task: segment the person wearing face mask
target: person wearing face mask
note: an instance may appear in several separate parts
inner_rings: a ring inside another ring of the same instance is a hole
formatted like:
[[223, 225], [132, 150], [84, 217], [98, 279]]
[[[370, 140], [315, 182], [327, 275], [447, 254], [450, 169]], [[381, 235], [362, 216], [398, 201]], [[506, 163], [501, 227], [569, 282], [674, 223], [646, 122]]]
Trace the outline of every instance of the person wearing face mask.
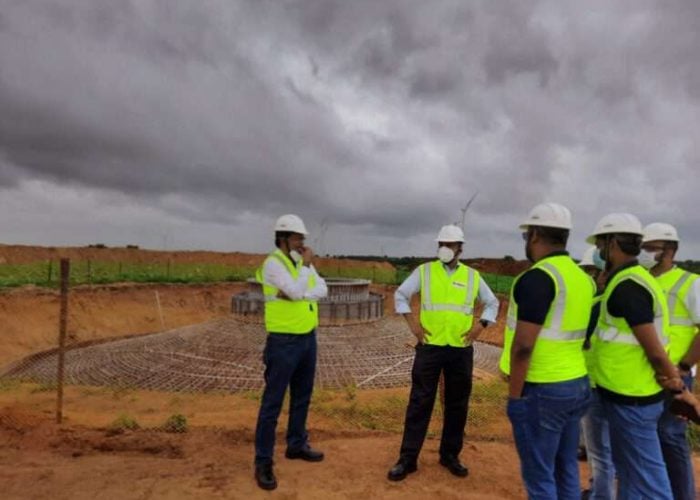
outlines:
[[[669, 355], [671, 362], [677, 365], [685, 385], [690, 391], [693, 378], [691, 370], [700, 359], [700, 282], [699, 276], [674, 266], [674, 260], [679, 244], [678, 232], [672, 225], [658, 222], [647, 225], [643, 230], [642, 251], [639, 258], [639, 263], [649, 270], [661, 286], [667, 298], [670, 316], [670, 340]], [[664, 411], [658, 423], [658, 432], [662, 450], [675, 500], [695, 499], [695, 486], [690, 447], [686, 437], [687, 421], [671, 413], [672, 398], [667, 397]]]
[[669, 316], [667, 302], [661, 286], [637, 261], [642, 241], [642, 225], [635, 216], [625, 213], [615, 213], [604, 216], [586, 241], [596, 245], [599, 257], [604, 261], [608, 278], [600, 303], [600, 312], [591, 342], [594, 365], [592, 374], [605, 418], [609, 425], [613, 461], [618, 479], [618, 499], [636, 498], [673, 499], [671, 487], [664, 462], [657, 430], [658, 421], [664, 409], [665, 389], [677, 393], [682, 391], [684, 387], [677, 369], [667, 355], [669, 336]]
[[255, 437], [255, 477], [259, 488], [270, 490], [277, 488], [277, 481], [273, 471], [273, 457], [276, 427], [286, 390], [290, 388], [290, 405], [285, 458], [316, 462], [324, 460], [323, 453], [310, 447], [306, 427], [306, 422], [314, 381], [317, 345], [315, 331], [318, 324], [318, 308], [317, 301], [327, 295], [327, 285], [312, 266], [313, 251], [304, 245], [307, 230], [301, 218], [291, 213], [278, 218], [274, 228], [276, 250], [269, 255], [257, 273], [257, 280], [262, 284], [265, 301], [265, 327], [268, 333], [263, 353], [265, 386], [257, 421]]
[[[467, 417], [468, 402], [472, 385], [473, 351], [472, 342], [478, 338], [483, 329], [496, 321], [499, 303], [493, 293], [477, 271], [459, 262], [464, 238], [462, 230], [453, 224], [442, 227], [436, 240], [438, 244], [437, 260], [419, 265], [395, 292], [395, 312], [402, 315], [418, 341], [412, 371], [412, 383], [399, 459], [388, 473], [388, 480], [398, 481], [417, 470], [417, 460], [427, 431], [435, 400], [441, 372], [445, 383], [444, 420], [440, 448], [440, 463], [457, 477], [468, 476], [468, 470], [459, 460]], [[420, 322], [411, 315], [410, 300], [415, 293], [420, 293]], [[483, 314], [477, 322], [474, 317], [474, 307], [477, 300], [484, 304]]]
[[[590, 480], [589, 487], [581, 492], [581, 500], [606, 500], [614, 498], [615, 471], [613, 465], [608, 423], [604, 416], [601, 403], [591, 376], [592, 392], [591, 403], [581, 420], [581, 434], [585, 444], [586, 456], [590, 471]], [[596, 327], [600, 309], [600, 304], [599, 300], [605, 284], [604, 262], [599, 257], [594, 263], [594, 254], [597, 258], [597, 248], [593, 245], [588, 248], [578, 265], [596, 282], [597, 293], [594, 303], [584, 345], [584, 354], [589, 374], [593, 372], [594, 368], [591, 350], [591, 337]]]
[[527, 258], [533, 263], [532, 267], [517, 277], [512, 286], [500, 368], [509, 378], [509, 394], [507, 410], [521, 464], [521, 474], [530, 499], [580, 498], [580, 488], [577, 449], [579, 438], [579, 423], [590, 402], [591, 390], [582, 348], [594, 298], [595, 286], [592, 279], [582, 271], [565, 249], [572, 225], [570, 211], [557, 203], [543, 203], [533, 208], [528, 217], [521, 225]]

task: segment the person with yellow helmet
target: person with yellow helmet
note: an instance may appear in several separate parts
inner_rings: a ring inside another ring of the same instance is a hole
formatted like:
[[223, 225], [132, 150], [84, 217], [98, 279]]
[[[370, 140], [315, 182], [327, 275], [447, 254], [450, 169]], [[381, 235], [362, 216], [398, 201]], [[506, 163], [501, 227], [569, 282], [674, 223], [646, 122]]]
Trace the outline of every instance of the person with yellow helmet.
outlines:
[[274, 227], [276, 250], [269, 255], [257, 273], [257, 279], [262, 284], [265, 302], [265, 328], [268, 333], [263, 353], [265, 386], [258, 416], [255, 437], [255, 476], [258, 486], [269, 491], [277, 487], [277, 481], [273, 471], [273, 456], [277, 423], [286, 391], [290, 388], [290, 407], [287, 434], [286, 458], [317, 462], [324, 459], [323, 453], [310, 447], [306, 427], [306, 421], [314, 383], [317, 346], [315, 331], [318, 324], [318, 300], [327, 295], [327, 285], [312, 266], [313, 251], [304, 244], [307, 231], [302, 219], [291, 213], [278, 218]]
[[557, 203], [543, 203], [533, 208], [528, 217], [521, 225], [527, 258], [533, 263], [532, 267], [517, 277], [512, 286], [500, 368], [509, 379], [509, 394], [507, 410], [521, 464], [521, 474], [530, 499], [580, 498], [580, 488], [577, 452], [579, 437], [579, 422], [589, 403], [591, 391], [582, 349], [596, 288], [593, 281], [568, 254], [566, 246], [571, 226], [571, 214], [567, 208]]
[[638, 262], [642, 239], [642, 225], [635, 216], [627, 213], [612, 213], [601, 218], [586, 242], [597, 245], [597, 258], [603, 260], [608, 277], [600, 302], [600, 312], [592, 339], [593, 377], [605, 417], [609, 425], [612, 453], [618, 480], [618, 499], [647, 498], [672, 500], [673, 496], [661, 449], [657, 427], [664, 405], [664, 389], [679, 392], [683, 389], [683, 383], [676, 368], [667, 355], [669, 336], [669, 318], [667, 302], [661, 286]]
[[[656, 279], [666, 295], [670, 317], [670, 336], [669, 357], [678, 367], [686, 387], [691, 390], [693, 377], [691, 371], [700, 358], [700, 276], [682, 269], [674, 265], [674, 259], [678, 250], [680, 240], [676, 228], [670, 224], [657, 222], [647, 225], [643, 231], [642, 250], [639, 261]], [[691, 451], [686, 435], [687, 421], [673, 414], [671, 410], [672, 398], [666, 397], [665, 409], [658, 423], [658, 431], [663, 455], [675, 500], [690, 500], [696, 498]]]
[[[477, 271], [459, 262], [464, 240], [463, 230], [453, 225], [442, 226], [436, 239], [438, 246], [438, 260], [422, 264], [400, 285], [395, 294], [396, 313], [403, 315], [409, 327], [418, 340], [412, 371], [412, 383], [399, 459], [388, 473], [388, 480], [399, 481], [417, 470], [417, 459], [423, 444], [432, 412], [441, 373], [445, 382], [444, 419], [438, 462], [456, 476], [465, 478], [469, 471], [459, 460], [467, 417], [468, 403], [472, 387], [473, 351], [472, 343], [486, 326], [496, 321], [499, 303], [491, 290]], [[421, 304], [419, 323], [411, 316], [410, 298], [420, 292]], [[474, 307], [477, 300], [485, 305], [480, 320], [474, 322]]]

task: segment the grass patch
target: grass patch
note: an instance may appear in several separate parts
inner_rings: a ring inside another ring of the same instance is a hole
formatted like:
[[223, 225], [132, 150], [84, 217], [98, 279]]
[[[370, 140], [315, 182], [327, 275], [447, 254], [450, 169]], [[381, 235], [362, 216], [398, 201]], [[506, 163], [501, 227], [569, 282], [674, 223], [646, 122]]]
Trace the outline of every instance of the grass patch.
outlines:
[[168, 418], [163, 425], [162, 428], [165, 432], [174, 433], [182, 433], [187, 432], [188, 428], [188, 423], [187, 419], [184, 415], [180, 414], [175, 414], [168, 417]]
[[125, 414], [123, 414], [118, 417], [110, 424], [109, 429], [111, 431], [115, 431], [136, 430], [140, 428], [140, 426], [136, 420], [132, 417]]

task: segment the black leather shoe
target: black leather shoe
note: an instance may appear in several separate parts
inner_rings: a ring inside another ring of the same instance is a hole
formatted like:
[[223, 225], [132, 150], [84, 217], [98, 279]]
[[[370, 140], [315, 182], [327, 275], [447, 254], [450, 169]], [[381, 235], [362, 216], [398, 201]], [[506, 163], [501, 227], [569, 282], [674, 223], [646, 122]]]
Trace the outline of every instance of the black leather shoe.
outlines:
[[256, 465], [255, 470], [255, 478], [258, 485], [261, 489], [268, 490], [273, 490], [277, 488], [277, 481], [274, 474], [272, 464], [265, 464], [261, 465]]
[[324, 459], [324, 455], [322, 451], [315, 450], [307, 446], [299, 450], [293, 451], [287, 449], [284, 456], [288, 459], [299, 459], [311, 462], [319, 462]]
[[454, 475], [460, 477], [466, 477], [469, 473], [468, 468], [461, 464], [457, 457], [441, 457], [439, 463], [445, 467]]
[[400, 460], [389, 470], [387, 478], [391, 481], [399, 481], [405, 479], [408, 474], [417, 471], [417, 466], [415, 462], [411, 462]]

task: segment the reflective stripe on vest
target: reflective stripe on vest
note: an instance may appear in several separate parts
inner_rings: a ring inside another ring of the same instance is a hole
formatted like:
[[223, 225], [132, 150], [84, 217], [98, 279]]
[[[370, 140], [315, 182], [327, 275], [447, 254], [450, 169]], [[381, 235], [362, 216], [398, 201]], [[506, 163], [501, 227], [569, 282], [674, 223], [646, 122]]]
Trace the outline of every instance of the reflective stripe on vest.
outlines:
[[473, 269], [468, 268], [467, 296], [464, 305], [437, 303], [432, 303], [431, 282], [431, 265], [425, 265], [423, 278], [425, 283], [425, 292], [421, 298], [421, 309], [427, 311], [451, 311], [469, 315], [473, 314], [473, 305], [475, 300], [474, 293], [474, 278], [476, 273]]
[[517, 325], [517, 305], [513, 296], [514, 290], [523, 274], [533, 269], [539, 269], [550, 277], [555, 286], [555, 293], [544, 322], [535, 342], [526, 378], [527, 382], [544, 383], [564, 381], [584, 376], [587, 372], [582, 348], [595, 290], [594, 283], [576, 264], [568, 255], [554, 255], [538, 261], [531, 269], [522, 273], [515, 279], [511, 291], [504, 340], [504, 348], [499, 365], [503, 373], [510, 374], [510, 352], [513, 342]]
[[[297, 279], [302, 266], [301, 262], [295, 264], [290, 260], [278, 249], [269, 255], [256, 274], [257, 280], [262, 284], [265, 301], [265, 327], [268, 332], [296, 334], [308, 334], [318, 325], [318, 307], [315, 300], [288, 300], [277, 296], [279, 290], [271, 284], [263, 282], [263, 268], [268, 259], [275, 259], [283, 265], [292, 278]], [[312, 273], [307, 283], [307, 290], [315, 287], [315, 277]]]
[[420, 319], [421, 325], [428, 334], [425, 340], [428, 345], [462, 347], [466, 346], [464, 335], [472, 328], [474, 306], [478, 293], [480, 277], [478, 272], [460, 263], [449, 276], [441, 261], [434, 261], [420, 265], [421, 295], [421, 304]]
[[654, 325], [659, 342], [668, 350], [670, 325], [667, 302], [661, 285], [644, 269], [637, 264], [615, 274], [607, 284], [602, 297], [600, 314], [595, 333], [591, 339], [591, 355], [594, 362], [592, 377], [595, 384], [615, 393], [635, 397], [643, 397], [658, 394], [662, 389], [656, 381], [656, 374], [648, 359], [644, 350], [636, 338], [632, 329], [624, 318], [612, 316], [608, 310], [608, 303], [611, 296], [621, 283], [630, 279], [644, 288], [651, 295], [653, 302]]
[[655, 278], [664, 291], [668, 304], [670, 319], [670, 344], [669, 355], [673, 364], [677, 363], [683, 358], [690, 348], [698, 332], [697, 326], [694, 322], [686, 302], [690, 290], [698, 276], [676, 267]]

